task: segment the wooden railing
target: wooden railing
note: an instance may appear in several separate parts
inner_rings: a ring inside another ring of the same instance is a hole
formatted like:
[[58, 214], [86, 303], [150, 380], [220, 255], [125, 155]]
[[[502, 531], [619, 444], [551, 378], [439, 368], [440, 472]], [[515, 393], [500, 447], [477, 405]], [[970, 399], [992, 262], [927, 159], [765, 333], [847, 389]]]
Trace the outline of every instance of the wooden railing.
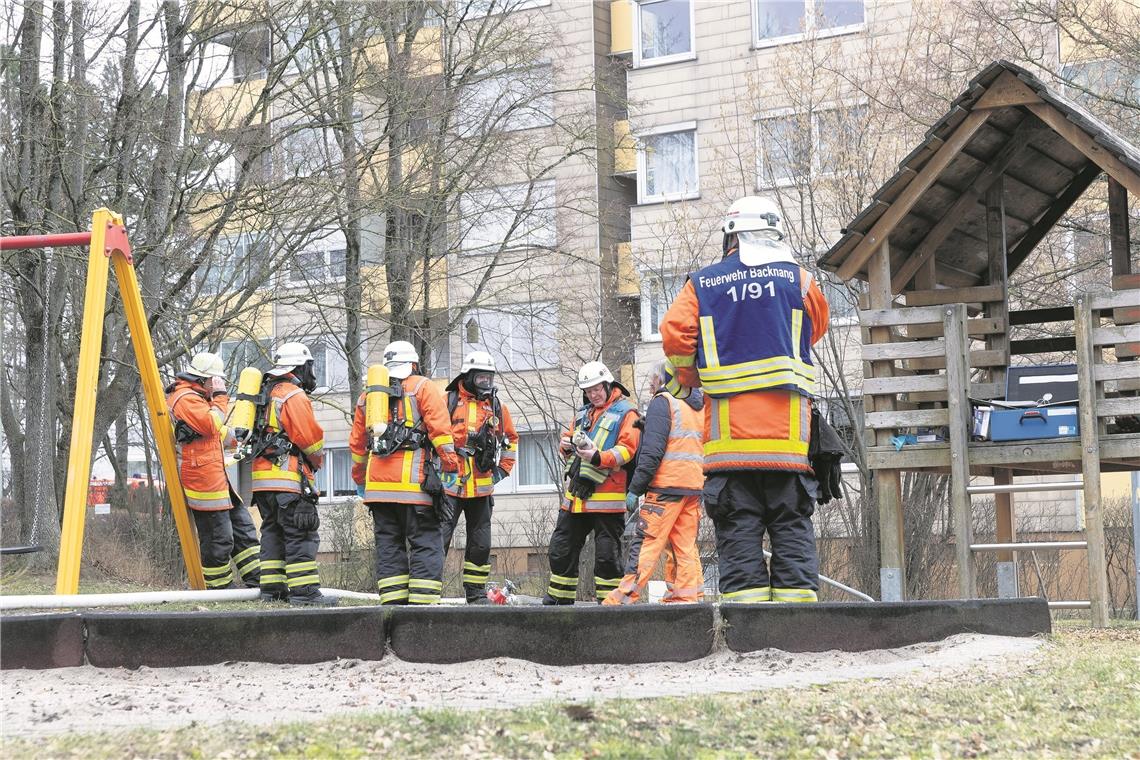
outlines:
[[[969, 399], [999, 398], [1005, 394], [1004, 383], [967, 382], [973, 371], [999, 369], [1008, 365], [1010, 356], [1076, 351], [1078, 365], [1090, 373], [1081, 380], [1089, 385], [1095, 419], [1140, 414], [1140, 397], [1124, 395], [1140, 389], [1140, 288], [1104, 294], [1083, 294], [1072, 308], [1047, 308], [1008, 313], [1009, 325], [1072, 322], [1074, 334], [1010, 342], [1008, 351], [977, 347], [988, 337], [1007, 332], [1006, 319], [971, 315], [971, 301], [985, 302], [994, 295], [985, 287], [907, 293], [908, 302], [926, 303], [940, 295], [970, 299], [947, 305], [926, 305], [860, 311], [860, 319], [866, 335], [882, 335], [889, 328], [890, 342], [866, 343], [862, 346], [863, 362], [875, 362], [863, 383], [863, 396], [876, 398], [889, 397], [891, 404], [872, 403], [872, 408], [894, 407], [888, 411], [871, 411], [865, 415], [866, 428], [877, 431], [950, 426], [951, 408], [963, 405], [968, 414]], [[1097, 428], [1103, 433], [1103, 421]]]

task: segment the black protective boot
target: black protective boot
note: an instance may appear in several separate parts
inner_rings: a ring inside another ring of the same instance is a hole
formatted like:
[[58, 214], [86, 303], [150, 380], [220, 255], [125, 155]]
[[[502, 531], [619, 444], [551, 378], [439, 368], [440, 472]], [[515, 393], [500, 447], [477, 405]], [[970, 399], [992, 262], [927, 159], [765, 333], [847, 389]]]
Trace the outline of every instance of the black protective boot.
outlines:
[[290, 596], [289, 603], [292, 606], [336, 607], [339, 601], [333, 597], [318, 593], [311, 596]]

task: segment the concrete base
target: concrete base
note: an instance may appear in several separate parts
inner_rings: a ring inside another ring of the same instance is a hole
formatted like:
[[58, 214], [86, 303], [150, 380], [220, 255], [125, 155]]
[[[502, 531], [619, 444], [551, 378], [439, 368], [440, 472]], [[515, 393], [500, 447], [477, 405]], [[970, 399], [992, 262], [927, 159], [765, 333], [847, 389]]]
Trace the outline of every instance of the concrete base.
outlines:
[[1042, 599], [1028, 598], [1013, 600], [972, 600], [877, 603], [837, 603], [758, 605], [722, 604], [721, 614], [726, 626], [725, 642], [732, 651], [747, 652], [770, 648], [791, 652], [854, 651], [889, 648], [939, 640], [955, 634], [967, 632], [1022, 637], [1051, 632], [1051, 620], [1047, 603]]
[[81, 666], [84, 662], [84, 632], [83, 617], [79, 612], [50, 614], [0, 617], [0, 669], [43, 669]]
[[704, 657], [712, 651], [714, 638], [714, 609], [708, 604], [673, 605], [525, 607], [394, 608], [389, 623], [393, 654], [402, 659], [415, 662], [450, 663], [499, 657], [517, 658], [550, 665], [568, 665], [598, 663], [637, 663], [661, 661], [688, 661]]
[[383, 657], [386, 637], [384, 611], [377, 606], [346, 609], [163, 613], [86, 613], [83, 617], [87, 627], [86, 651], [89, 662], [98, 667], [165, 667], [214, 664], [226, 661], [249, 661], [298, 664], [321, 662], [344, 658], [379, 660]]

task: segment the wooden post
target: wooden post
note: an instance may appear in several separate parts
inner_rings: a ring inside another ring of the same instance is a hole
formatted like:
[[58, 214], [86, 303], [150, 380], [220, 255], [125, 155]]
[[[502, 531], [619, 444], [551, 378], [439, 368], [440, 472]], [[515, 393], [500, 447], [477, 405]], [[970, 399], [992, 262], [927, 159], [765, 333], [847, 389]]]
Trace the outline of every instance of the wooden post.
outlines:
[[949, 424], [951, 485], [950, 490], [951, 510], [955, 524], [956, 550], [960, 598], [969, 599], [976, 597], [976, 572], [973, 554], [970, 547], [973, 542], [971, 501], [968, 489], [970, 475], [968, 457], [970, 407], [968, 398], [969, 378], [968, 362], [969, 342], [966, 325], [966, 305], [962, 302], [945, 307], [944, 327]]
[[1106, 627], [1108, 623], [1108, 599], [1107, 570], [1101, 487], [1100, 442], [1097, 412], [1098, 394], [1094, 377], [1094, 348], [1092, 335], [1095, 322], [1091, 305], [1092, 294], [1086, 293], [1078, 297], [1075, 309], [1075, 330], [1079, 392], [1079, 412], [1085, 520], [1088, 555], [1088, 569], [1091, 622], [1094, 627]]
[[1131, 274], [1131, 264], [1129, 238], [1130, 237], [1127, 192], [1126, 188], [1109, 175], [1108, 180], [1108, 199], [1110, 230], [1110, 244], [1112, 267], [1112, 272], [1114, 276]]
[[[1012, 493], [994, 493], [995, 505], [996, 543], [1011, 543], [1016, 540], [1014, 498]], [[997, 565], [996, 569], [998, 594], [999, 598], [1015, 598], [1019, 596], [1016, 551], [998, 551], [996, 555]], [[1012, 470], [1004, 468], [995, 468], [992, 475], [996, 485], [1010, 485], [1012, 481]]]
[[[898, 469], [875, 471], [875, 484], [880, 520], [880, 566], [881, 596], [883, 601], [901, 601], [905, 596], [905, 564], [901, 486]], [[889, 244], [885, 239], [868, 262], [870, 305], [872, 309], [889, 309], [892, 301], [889, 250]], [[893, 377], [893, 364], [889, 361], [871, 362], [872, 377]], [[891, 343], [890, 327], [870, 328], [871, 343]], [[896, 405], [892, 396], [876, 396], [874, 412], [893, 411]], [[876, 445], [889, 445], [891, 435], [889, 430], [876, 430]]]
[[[986, 349], [1003, 351], [1008, 366], [1010, 345], [1009, 328], [1007, 240], [1004, 207], [1004, 175], [998, 177], [987, 190], [985, 198], [987, 227], [988, 284], [1001, 286], [1003, 293], [1002, 300], [985, 303], [986, 317], [1002, 320], [1006, 328], [1003, 333], [986, 336]], [[995, 506], [996, 543], [1010, 543], [1014, 541], [1013, 495], [1009, 493], [994, 494]], [[1012, 551], [997, 552], [998, 597], [1014, 597], [1018, 595], [1015, 557]], [[1005, 385], [1006, 369], [1004, 365], [989, 368], [989, 382]], [[1007, 485], [1012, 483], [1012, 472], [1007, 469], [994, 469], [993, 474], [995, 484]]]
[[[1007, 246], [1006, 241], [1003, 190], [1003, 180], [1000, 176], [986, 192], [987, 241], [989, 285], [1001, 285], [1003, 297], [1000, 301], [989, 302], [985, 304], [986, 317], [1001, 319], [1005, 325], [1005, 332], [986, 337], [986, 350], [1001, 350], [1005, 352], [1008, 365], [1009, 348]], [[1004, 366], [989, 368], [990, 383], [1004, 383], [1006, 371]]]

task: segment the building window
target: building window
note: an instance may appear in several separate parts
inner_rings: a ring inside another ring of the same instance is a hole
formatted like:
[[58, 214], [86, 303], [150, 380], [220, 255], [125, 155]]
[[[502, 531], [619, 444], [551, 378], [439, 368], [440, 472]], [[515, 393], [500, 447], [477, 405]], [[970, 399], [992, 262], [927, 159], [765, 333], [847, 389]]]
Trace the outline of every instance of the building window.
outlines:
[[808, 114], [784, 113], [763, 116], [757, 120], [757, 185], [761, 188], [794, 185], [810, 178], [843, 173], [853, 168], [847, 163], [850, 156], [861, 154], [860, 140], [867, 117], [867, 107], [860, 105], [824, 109]]
[[279, 143], [282, 156], [282, 169], [285, 174], [304, 177], [334, 169], [343, 163], [343, 154], [332, 128], [321, 126], [290, 125], [285, 127]]
[[340, 339], [334, 336], [308, 336], [297, 338], [282, 338], [281, 343], [290, 340], [298, 340], [308, 347], [314, 358], [314, 372], [318, 389], [326, 391], [344, 389], [348, 386], [347, 371], [347, 359]]
[[251, 282], [252, 273], [261, 270], [269, 256], [269, 237], [261, 233], [248, 233], [229, 238], [217, 238], [211, 260], [202, 267], [202, 288], [205, 293], [218, 294], [244, 290]]
[[345, 448], [324, 448], [325, 459], [323, 467], [315, 473], [315, 485], [323, 501], [329, 501], [356, 495], [356, 486], [351, 476], [352, 461], [349, 449]]
[[641, 300], [643, 340], [650, 341], [661, 340], [659, 326], [666, 312], [686, 282], [686, 276], [673, 274], [655, 274], [643, 277]]
[[221, 342], [218, 352], [226, 368], [228, 385], [232, 391], [236, 386], [241, 371], [247, 367], [253, 367], [263, 372], [271, 367], [272, 341], [267, 338], [259, 340], [248, 339], [225, 341]]
[[829, 306], [831, 325], [837, 325], [857, 324], [857, 298], [845, 284], [835, 282], [825, 276], [819, 279], [819, 284]]
[[647, 0], [636, 5], [636, 37], [635, 66], [653, 65], [695, 58], [693, 39], [693, 3], [689, 0]]
[[784, 43], [800, 39], [805, 35], [814, 33], [821, 36], [851, 32], [862, 28], [865, 20], [865, 9], [863, 0], [753, 0], [754, 45], [761, 46]]
[[699, 194], [699, 178], [696, 139], [697, 134], [695, 122], [680, 127], [669, 127], [658, 129], [638, 136], [638, 183], [639, 203], [645, 203], [696, 198]]
[[495, 490], [500, 493], [512, 493], [530, 491], [547, 491], [555, 488], [560, 479], [559, 475], [562, 463], [556, 452], [556, 435], [549, 431], [520, 432], [516, 464], [510, 476], [499, 483]]
[[1119, 61], [1111, 59], [1098, 59], [1087, 61], [1066, 63], [1061, 69], [1060, 76], [1066, 86], [1066, 93], [1079, 103], [1088, 106], [1093, 105], [1106, 106], [1108, 99], [1120, 103], [1135, 102], [1140, 96], [1140, 72], [1133, 67], [1131, 71]]
[[461, 199], [459, 227], [461, 238], [460, 244], [462, 251], [470, 253], [492, 253], [498, 250], [518, 248], [552, 248], [556, 241], [555, 198], [555, 184], [553, 179], [484, 189], [465, 194]]
[[556, 483], [556, 474], [559, 470], [560, 460], [556, 454], [555, 436], [551, 433], [543, 431], [520, 433], [517, 467], [517, 481], [520, 488], [554, 487]]
[[323, 247], [314, 247], [295, 253], [289, 272], [289, 283], [294, 284], [302, 284], [318, 282], [333, 282], [345, 280], [346, 272], [346, 250], [342, 247], [329, 248]]
[[[454, 0], [457, 15], [463, 18], [473, 19], [489, 15], [493, 15], [531, 9], [550, 5], [552, 0]], [[425, 22], [425, 26], [437, 25]], [[429, 11], [429, 20], [433, 12]]]
[[485, 308], [473, 311], [469, 316], [465, 331], [465, 338], [476, 337], [476, 341], [465, 340], [463, 354], [480, 349], [490, 353], [500, 371], [521, 371], [552, 368], [558, 365], [559, 358], [557, 305], [553, 303], [532, 303], [528, 304]]
[[464, 137], [496, 132], [508, 132], [552, 125], [554, 109], [552, 66], [547, 63], [526, 68], [487, 74], [485, 78], [464, 87], [460, 99], [456, 121], [459, 134]]

